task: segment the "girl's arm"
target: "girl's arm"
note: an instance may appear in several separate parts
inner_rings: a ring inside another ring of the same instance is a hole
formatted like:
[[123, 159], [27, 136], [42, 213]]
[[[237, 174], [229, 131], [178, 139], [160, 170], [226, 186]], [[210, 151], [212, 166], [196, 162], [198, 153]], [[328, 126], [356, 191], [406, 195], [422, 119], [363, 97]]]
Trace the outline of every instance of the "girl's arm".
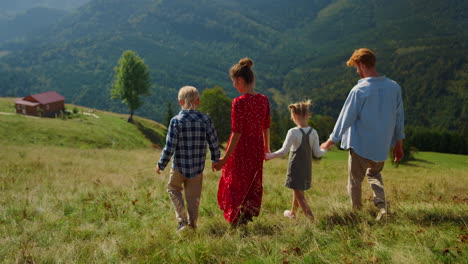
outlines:
[[268, 160], [272, 159], [286, 155], [289, 151], [293, 143], [294, 137], [291, 130], [289, 130], [287, 134], [286, 138], [283, 144], [282, 148], [273, 153], [269, 154], [266, 155], [266, 160]]
[[315, 158], [319, 158], [324, 155], [327, 151], [325, 150], [320, 149], [319, 142], [319, 138], [317, 132], [314, 130], [311, 135], [313, 138], [312, 151], [313, 155]]

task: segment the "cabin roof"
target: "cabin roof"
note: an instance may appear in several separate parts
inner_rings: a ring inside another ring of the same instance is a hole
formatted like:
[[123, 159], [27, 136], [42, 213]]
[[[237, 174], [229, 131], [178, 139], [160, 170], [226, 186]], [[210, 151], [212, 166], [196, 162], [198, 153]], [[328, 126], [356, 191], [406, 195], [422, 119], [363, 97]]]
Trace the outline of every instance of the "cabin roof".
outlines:
[[63, 96], [54, 91], [48, 91], [48, 92], [31, 95], [27, 96], [23, 98], [24, 101], [35, 102], [37, 102], [41, 104], [46, 104], [60, 101], [64, 101], [65, 99]]

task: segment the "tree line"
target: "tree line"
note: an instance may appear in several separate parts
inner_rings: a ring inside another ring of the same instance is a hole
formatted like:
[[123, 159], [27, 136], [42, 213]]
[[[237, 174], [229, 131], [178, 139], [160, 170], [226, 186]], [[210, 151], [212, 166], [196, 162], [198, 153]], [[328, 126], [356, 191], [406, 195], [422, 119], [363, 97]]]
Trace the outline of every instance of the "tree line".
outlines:
[[[130, 113], [129, 123], [133, 121], [133, 117], [134, 111], [143, 105], [143, 101], [139, 97], [143, 95], [147, 96], [150, 95], [151, 83], [147, 65], [144, 62], [134, 51], [125, 51], [122, 55], [115, 70], [115, 77], [111, 92], [112, 99], [119, 99], [128, 106]], [[406, 138], [404, 141], [405, 161], [413, 159], [413, 151], [429, 151], [459, 154], [468, 154], [468, 146], [467, 137], [460, 132], [437, 128], [430, 128], [419, 126], [414, 126], [408, 125], [405, 130]], [[200, 103], [199, 110], [208, 114], [217, 130], [218, 136], [221, 143], [228, 142], [231, 129], [231, 100], [221, 86], [216, 86], [213, 88], [204, 89], [200, 97]], [[288, 130], [294, 126], [286, 106], [282, 104], [272, 107], [271, 114], [272, 120], [270, 130], [271, 147], [275, 150], [280, 149]], [[309, 125], [317, 130], [321, 142], [326, 141], [333, 129], [336, 119], [330, 116], [318, 114], [313, 114], [309, 121]], [[165, 117], [165, 122], [167, 126], [174, 114], [174, 110], [170, 101], [167, 105], [167, 111]]]

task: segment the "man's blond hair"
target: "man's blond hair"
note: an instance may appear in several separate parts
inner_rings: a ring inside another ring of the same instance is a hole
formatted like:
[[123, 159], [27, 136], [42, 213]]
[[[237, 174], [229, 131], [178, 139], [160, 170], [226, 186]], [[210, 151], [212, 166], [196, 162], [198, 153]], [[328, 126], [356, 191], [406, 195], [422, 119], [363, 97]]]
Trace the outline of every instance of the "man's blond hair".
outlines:
[[347, 62], [347, 66], [352, 67], [358, 62], [364, 64], [367, 68], [371, 68], [375, 67], [376, 61], [376, 57], [372, 50], [365, 48], [360, 48], [362, 49], [355, 50], [351, 57], [350, 58]]

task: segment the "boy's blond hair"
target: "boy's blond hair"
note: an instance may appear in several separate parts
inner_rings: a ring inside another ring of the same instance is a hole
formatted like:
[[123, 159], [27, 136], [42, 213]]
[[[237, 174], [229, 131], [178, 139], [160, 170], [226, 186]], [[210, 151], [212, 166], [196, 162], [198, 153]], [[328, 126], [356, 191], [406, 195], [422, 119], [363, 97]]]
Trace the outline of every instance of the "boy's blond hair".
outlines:
[[179, 101], [183, 100], [184, 102], [184, 106], [190, 106], [191, 109], [194, 104], [195, 100], [199, 98], [199, 94], [197, 88], [196, 88], [192, 86], [183, 86], [179, 91], [178, 95], [178, 99]]
[[291, 104], [288, 107], [291, 113], [296, 115], [299, 116], [304, 117], [310, 113], [309, 109], [311, 105], [311, 101], [310, 100], [306, 100], [306, 101], [299, 102]]

